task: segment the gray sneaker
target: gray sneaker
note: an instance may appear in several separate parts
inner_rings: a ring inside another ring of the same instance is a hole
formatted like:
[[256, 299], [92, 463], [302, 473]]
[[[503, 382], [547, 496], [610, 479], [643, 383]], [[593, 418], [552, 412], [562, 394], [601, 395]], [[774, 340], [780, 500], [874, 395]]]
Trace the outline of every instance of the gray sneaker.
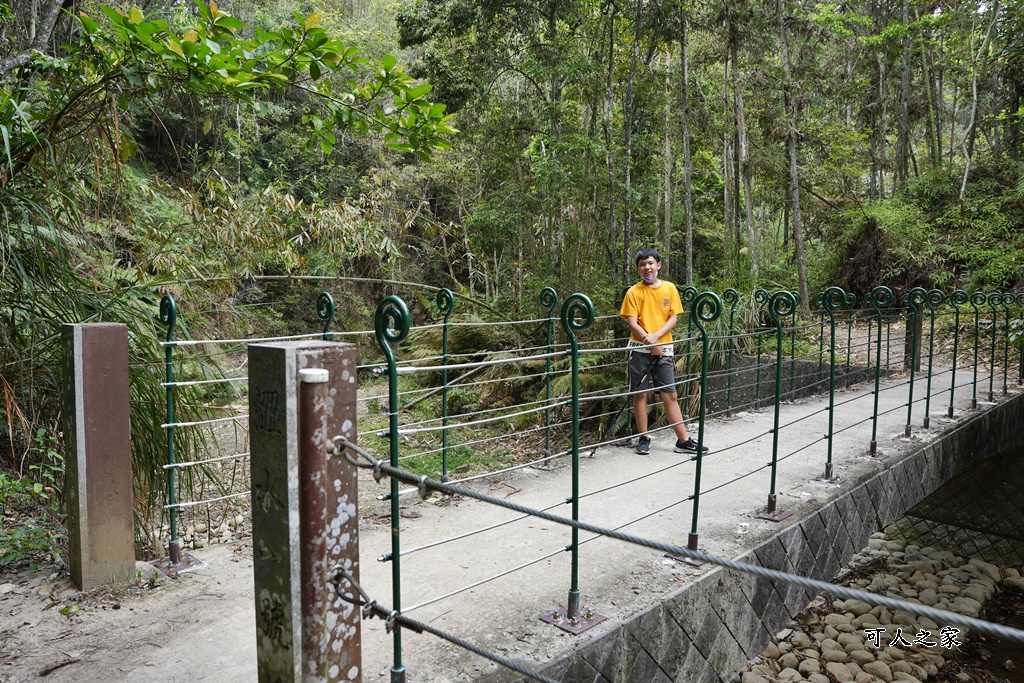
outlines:
[[[674, 450], [678, 453], [688, 452], [695, 453], [697, 452], [698, 446], [697, 442], [691, 437], [685, 442], [677, 439]], [[707, 446], [703, 446], [701, 452], [706, 454], [709, 450]]]
[[645, 436], [641, 436], [635, 448], [635, 452], [639, 454], [645, 455], [650, 453], [650, 445], [651, 441], [649, 437]]

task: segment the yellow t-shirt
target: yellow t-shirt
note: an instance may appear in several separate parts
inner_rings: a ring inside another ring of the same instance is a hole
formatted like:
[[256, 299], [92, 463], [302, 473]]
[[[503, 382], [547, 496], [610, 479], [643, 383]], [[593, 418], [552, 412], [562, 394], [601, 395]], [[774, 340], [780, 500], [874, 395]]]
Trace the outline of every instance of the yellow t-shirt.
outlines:
[[[645, 331], [652, 332], [661, 328], [671, 315], [679, 315], [684, 310], [677, 289], [671, 282], [662, 281], [658, 287], [651, 287], [641, 282], [633, 286], [627, 291], [620, 310], [620, 317], [635, 316], [639, 324]], [[659, 339], [659, 343], [667, 343], [672, 341], [671, 329]], [[631, 333], [631, 340], [639, 342], [643, 341]]]

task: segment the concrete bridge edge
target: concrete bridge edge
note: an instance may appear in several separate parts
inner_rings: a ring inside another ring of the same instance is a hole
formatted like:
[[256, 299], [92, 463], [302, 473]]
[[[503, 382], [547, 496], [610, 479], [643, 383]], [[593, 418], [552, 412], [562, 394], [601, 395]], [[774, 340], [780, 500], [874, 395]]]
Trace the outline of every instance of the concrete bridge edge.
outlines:
[[[807, 606], [815, 596], [807, 589], [788, 584], [777, 584], [744, 572], [716, 568], [663, 600], [570, 653], [542, 667], [540, 672], [564, 683], [728, 683], [740, 667], [763, 650], [771, 638]], [[867, 545], [869, 535], [895, 521], [942, 484], [974, 464], [1024, 443], [1024, 395], [1018, 395], [982, 412], [969, 416], [936, 439], [901, 456], [880, 462], [881, 470], [866, 475], [852, 487], [736, 559], [740, 561], [830, 581], [855, 553]]]

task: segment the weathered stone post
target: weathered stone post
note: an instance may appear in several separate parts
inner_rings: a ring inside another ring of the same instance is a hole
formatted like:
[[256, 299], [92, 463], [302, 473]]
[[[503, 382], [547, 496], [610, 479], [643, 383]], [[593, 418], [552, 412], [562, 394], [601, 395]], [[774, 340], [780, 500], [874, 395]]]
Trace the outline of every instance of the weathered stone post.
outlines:
[[82, 591], [129, 578], [135, 570], [132, 494], [132, 470], [129, 416], [128, 336], [125, 324], [62, 324], [63, 370], [63, 431], [65, 447], [67, 522], [71, 579]]
[[[329, 579], [329, 567], [341, 563], [358, 580], [357, 478], [355, 469], [341, 455], [328, 457], [316, 444], [325, 448], [327, 440], [340, 434], [356, 442], [356, 346], [324, 341], [249, 345], [250, 429], [257, 651], [259, 682], [361, 681], [359, 610], [339, 597]], [[304, 425], [298, 413], [302, 394], [316, 404], [315, 417]], [[300, 371], [321, 368], [325, 373]], [[304, 594], [308, 605], [303, 614]]]

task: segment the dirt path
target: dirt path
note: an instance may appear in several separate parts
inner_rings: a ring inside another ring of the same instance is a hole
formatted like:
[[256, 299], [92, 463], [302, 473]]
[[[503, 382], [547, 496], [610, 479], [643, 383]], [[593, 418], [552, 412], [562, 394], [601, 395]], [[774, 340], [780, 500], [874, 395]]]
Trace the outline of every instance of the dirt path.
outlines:
[[[56, 570], [13, 576], [0, 572], [0, 681], [252, 681], [256, 680], [251, 552], [247, 540], [196, 550], [206, 566], [153, 588], [141, 587], [116, 595], [79, 596]], [[576, 638], [537, 620], [539, 614], [565, 603], [569, 586], [568, 529], [531, 517], [403, 556], [403, 610], [414, 617], [532, 666], [601, 633], [600, 627]], [[655, 438], [651, 456], [638, 456], [625, 448], [607, 448], [581, 461], [581, 518], [662, 541], [685, 543], [691, 520], [694, 465], [671, 450], [672, 439], [662, 433]], [[762, 411], [708, 424], [706, 440], [713, 450], [704, 460], [699, 528], [701, 549], [733, 558], [781, 527], [749, 516], [768, 499], [768, 470], [733, 481], [770, 460], [773, 411]], [[584, 604], [607, 616], [611, 625], [662, 598], [702, 572], [654, 552], [580, 533], [580, 585]], [[799, 516], [885, 464], [866, 455], [871, 426], [868, 422], [837, 435], [834, 448], [837, 480], [823, 481], [824, 441], [781, 461], [778, 476], [779, 506]], [[403, 499], [402, 549], [409, 550], [516, 518], [515, 514], [468, 500], [424, 501], [409, 495]], [[404, 633], [403, 646], [410, 681], [498, 681], [513, 678], [486, 661], [427, 636]], [[948, 374], [933, 380], [932, 431], [920, 429], [924, 403], [914, 406], [915, 438], [904, 440], [906, 387], [881, 393], [880, 410], [895, 409], [879, 419], [878, 441], [881, 452], [892, 455], [947, 428]], [[530, 469], [474, 482], [473, 489], [568, 515], [564, 500], [571, 492], [569, 468], [548, 471]], [[390, 566], [375, 559], [390, 549], [390, 527], [382, 521], [380, 503], [364, 503], [360, 543], [363, 586], [384, 605], [391, 605]], [[781, 456], [821, 437], [828, 422], [822, 399], [782, 406]], [[379, 620], [364, 621], [364, 681], [385, 681], [391, 661], [391, 637]], [[862, 420], [871, 410], [871, 388], [862, 386], [837, 394], [837, 401], [853, 400], [836, 411], [836, 430]], [[448, 597], [441, 596], [526, 564], [519, 570]], [[970, 399], [970, 387], [957, 389], [958, 416]], [[367, 476], [360, 482], [367, 494], [386, 490]], [[915, 397], [924, 396], [924, 381], [915, 385]]]

